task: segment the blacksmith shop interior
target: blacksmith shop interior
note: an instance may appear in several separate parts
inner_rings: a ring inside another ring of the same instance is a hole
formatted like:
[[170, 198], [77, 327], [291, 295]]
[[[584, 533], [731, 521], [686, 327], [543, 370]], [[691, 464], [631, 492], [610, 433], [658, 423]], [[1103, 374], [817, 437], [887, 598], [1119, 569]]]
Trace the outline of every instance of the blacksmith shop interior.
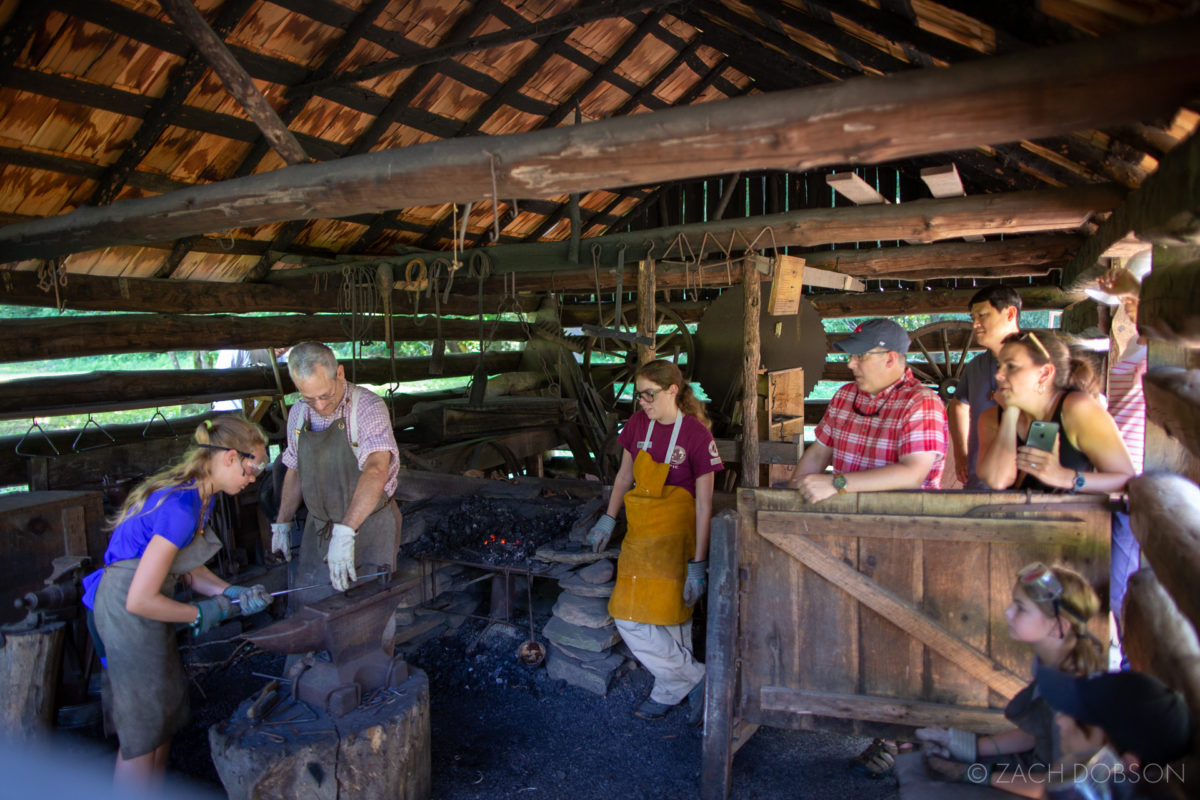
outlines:
[[[1012, 706], [1048, 656], [1010, 615], [1023, 597], [1065, 636], [1094, 643], [1112, 675], [1151, 676], [1186, 720], [1200, 700], [1200, 21], [1194, 0], [0, 0], [0, 755], [22, 797], [67, 789], [120, 798], [135, 784], [168, 797], [294, 798], [953, 797], [1012, 727]], [[1200, 796], [1200, 746], [1190, 739], [1158, 763], [1166, 796]], [[1096, 608], [1070, 610], [1066, 575], [1081, 578]], [[1141, 753], [1095, 719], [1114, 758]], [[969, 752], [939, 749], [941, 730], [968, 731]], [[1006, 773], [989, 762], [982, 779], [1000, 793]], [[1027, 775], [1026, 796], [1043, 796], [1048, 781]]]

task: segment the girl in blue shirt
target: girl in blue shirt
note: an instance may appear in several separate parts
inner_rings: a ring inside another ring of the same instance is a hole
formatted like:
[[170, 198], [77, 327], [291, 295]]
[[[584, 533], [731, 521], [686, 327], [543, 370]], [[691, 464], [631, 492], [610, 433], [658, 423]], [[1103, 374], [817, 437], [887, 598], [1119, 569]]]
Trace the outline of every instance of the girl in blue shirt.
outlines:
[[[216, 536], [205, 529], [214, 495], [219, 491], [234, 496], [255, 480], [266, 464], [265, 437], [260, 427], [232, 414], [204, 421], [194, 432], [194, 443], [181, 462], [147, 478], [130, 496], [111, 523], [113, 532], [104, 557], [105, 567], [84, 578], [84, 599], [106, 668], [104, 679], [105, 705], [119, 740], [116, 768], [117, 783], [147, 785], [165, 772], [171, 736], [188, 720], [187, 684], [175, 640], [175, 624], [186, 623], [202, 634], [233, 614], [233, 600], [237, 600], [243, 614], [265, 610], [271, 601], [263, 586], [231, 586], [203, 565], [221, 548]], [[173, 599], [176, 583], [182, 583], [203, 598], [190, 604]]]

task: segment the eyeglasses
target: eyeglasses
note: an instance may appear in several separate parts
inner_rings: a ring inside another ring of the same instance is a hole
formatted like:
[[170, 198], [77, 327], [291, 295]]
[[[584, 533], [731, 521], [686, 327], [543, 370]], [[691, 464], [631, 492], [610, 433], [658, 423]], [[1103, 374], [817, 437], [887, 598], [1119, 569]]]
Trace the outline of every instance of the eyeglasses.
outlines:
[[1056, 618], [1060, 608], [1075, 618], [1086, 621], [1080, 613], [1062, 600], [1064, 590], [1062, 584], [1051, 568], [1039, 562], [1030, 565], [1018, 573], [1018, 584], [1032, 601], [1036, 603], [1052, 605]]
[[661, 388], [659, 389], [635, 391], [635, 397], [639, 400], [648, 403], [652, 403], [658, 394], [659, 394], [666, 390]]
[[848, 359], [849, 361], [856, 360], [860, 361], [870, 355], [876, 355], [885, 354], [889, 352], [888, 350], [870, 350], [860, 354], [850, 354]]
[[341, 378], [335, 377], [333, 387], [330, 391], [323, 395], [314, 397], [307, 397], [302, 394], [301, 398], [310, 405], [318, 403], [324, 403], [332, 400], [339, 390]]
[[[243, 471], [250, 473], [256, 477], [262, 475], [267, 467], [267, 462], [256, 462], [254, 454], [248, 453], [234, 448], [211, 444], [199, 444], [201, 448], [221, 451], [234, 450], [241, 457]], [[249, 464], [245, 463], [248, 459]]]

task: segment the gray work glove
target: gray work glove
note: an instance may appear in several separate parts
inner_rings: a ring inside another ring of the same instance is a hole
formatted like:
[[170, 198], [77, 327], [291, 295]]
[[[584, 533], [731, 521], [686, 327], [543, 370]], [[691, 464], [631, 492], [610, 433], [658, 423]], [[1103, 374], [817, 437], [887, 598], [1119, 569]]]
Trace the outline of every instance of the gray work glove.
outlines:
[[293, 522], [276, 522], [271, 524], [271, 542], [270, 549], [272, 553], [278, 553], [283, 556], [289, 562], [291, 558], [291, 533], [293, 526]]
[[977, 761], [977, 735], [971, 732], [955, 728], [930, 727], [918, 729], [915, 734], [927, 751], [939, 756], [966, 763], [973, 763]]
[[264, 610], [271, 605], [272, 599], [264, 586], [256, 585], [248, 587], [232, 585], [223, 590], [223, 595], [240, 607], [241, 614], [248, 616]]
[[234, 615], [234, 607], [229, 598], [222, 595], [216, 595], [199, 601], [193, 604], [197, 609], [197, 615], [195, 620], [191, 625], [195, 635], [201, 635], [218, 626], [227, 619]]
[[686, 606], [691, 607], [705, 594], [707, 583], [707, 560], [701, 561], [689, 560], [687, 567], [687, 576], [683, 591], [683, 599]]
[[331, 583], [334, 589], [339, 592], [345, 592], [357, 578], [355, 566], [355, 541], [356, 531], [348, 526], [338, 523], [333, 525], [331, 537], [326, 557]]
[[589, 531], [585, 539], [586, 543], [592, 546], [594, 553], [598, 553], [607, 549], [610, 540], [616, 524], [615, 518], [605, 513], [599, 518]]

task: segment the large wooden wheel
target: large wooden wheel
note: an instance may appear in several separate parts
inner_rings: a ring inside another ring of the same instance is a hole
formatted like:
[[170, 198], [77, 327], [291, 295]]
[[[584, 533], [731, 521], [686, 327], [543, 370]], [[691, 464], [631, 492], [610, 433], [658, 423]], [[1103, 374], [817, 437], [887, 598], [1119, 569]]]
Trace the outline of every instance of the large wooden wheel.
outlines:
[[919, 380], [937, 390], [945, 402], [955, 397], [959, 380], [968, 360], [968, 355], [973, 339], [973, 324], [965, 321], [943, 321], [924, 326], [910, 334], [911, 341], [921, 350], [921, 357], [910, 353], [909, 365]]
[[[638, 345], [618, 338], [599, 337], [587, 337], [583, 360], [584, 373], [611, 410], [625, 393], [633, 390], [634, 376], [638, 366]], [[656, 313], [655, 358], [670, 360], [680, 368], [685, 379], [690, 379], [693, 371], [695, 349], [692, 335], [683, 319], [670, 308], [657, 308]], [[631, 333], [636, 332], [637, 304], [626, 304], [621, 311], [622, 329]], [[617, 328], [615, 313], [610, 308], [601, 323], [605, 328]]]

